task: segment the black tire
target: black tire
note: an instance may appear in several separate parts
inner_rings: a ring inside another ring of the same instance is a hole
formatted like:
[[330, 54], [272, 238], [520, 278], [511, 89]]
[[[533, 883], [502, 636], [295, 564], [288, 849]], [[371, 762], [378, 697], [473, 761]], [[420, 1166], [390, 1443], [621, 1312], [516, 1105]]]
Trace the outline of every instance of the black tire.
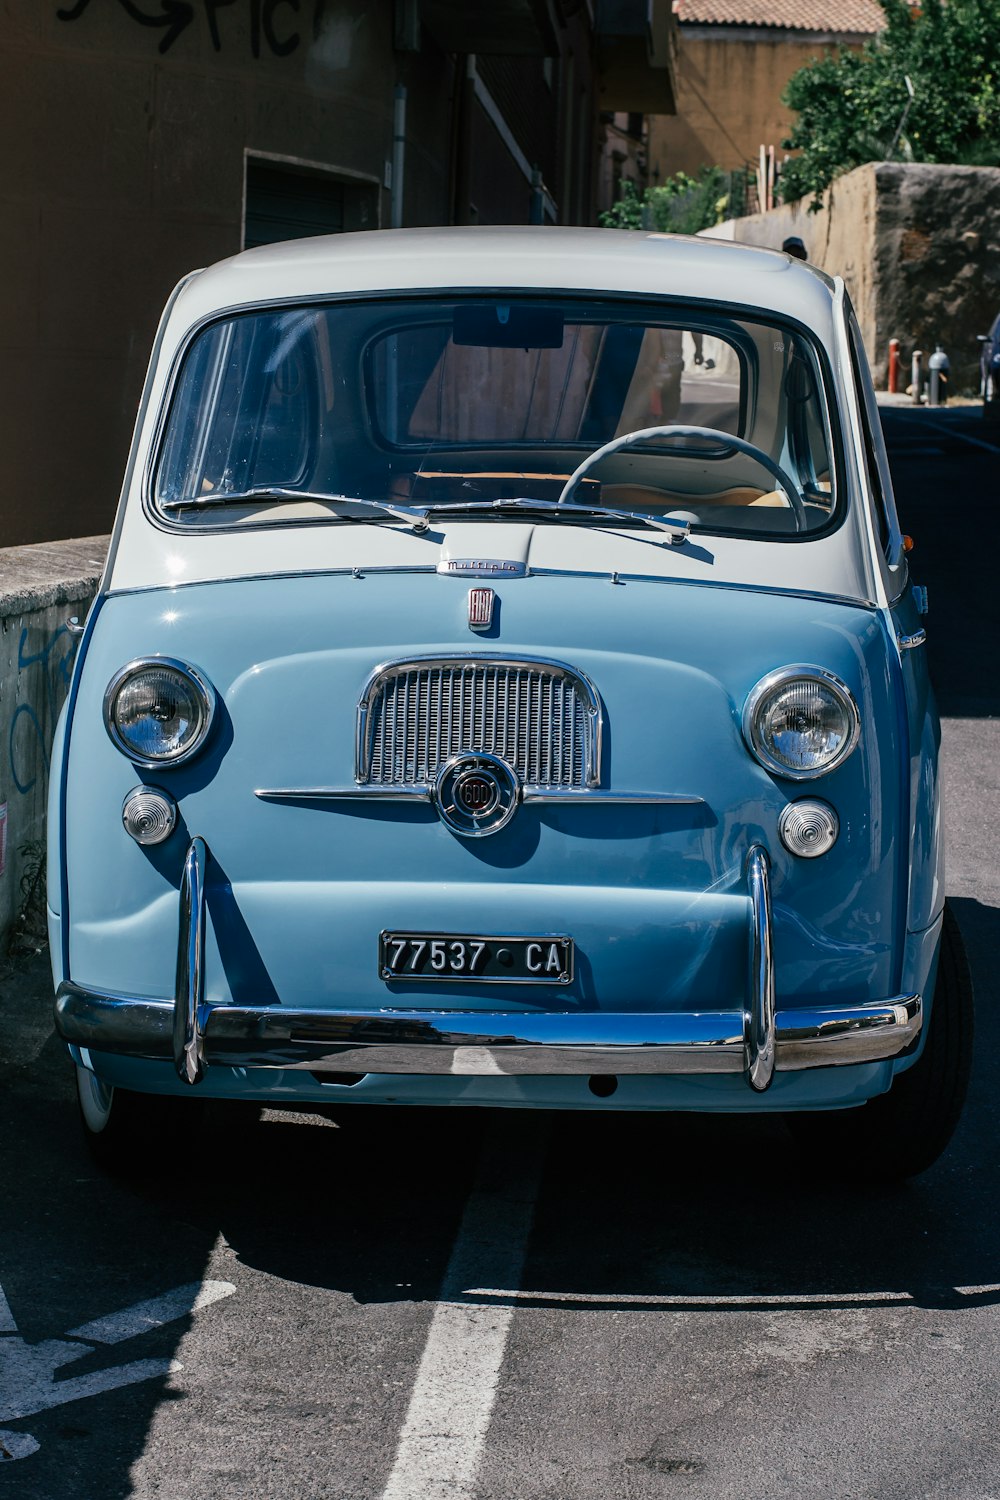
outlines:
[[76, 1066], [76, 1083], [80, 1120], [87, 1146], [94, 1160], [104, 1171], [116, 1175], [161, 1175], [173, 1166], [184, 1169], [187, 1162], [187, 1146], [191, 1144], [204, 1117], [204, 1106], [201, 1100], [141, 1094], [106, 1084], [85, 1068]]
[[843, 1175], [882, 1181], [903, 1180], [927, 1170], [946, 1149], [962, 1112], [971, 1068], [974, 1024], [973, 986], [961, 932], [952, 910], [945, 904], [937, 978], [923, 1052], [915, 1064], [896, 1078], [890, 1090], [857, 1109], [788, 1116], [788, 1126], [802, 1145], [828, 1153], [826, 1160], [841, 1163]]

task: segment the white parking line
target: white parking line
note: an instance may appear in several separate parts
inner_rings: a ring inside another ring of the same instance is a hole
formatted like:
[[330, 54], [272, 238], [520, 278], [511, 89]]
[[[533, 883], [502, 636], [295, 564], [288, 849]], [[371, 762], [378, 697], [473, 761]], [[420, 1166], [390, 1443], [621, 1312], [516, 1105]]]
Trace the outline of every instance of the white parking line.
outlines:
[[[521, 1276], [545, 1145], [536, 1131], [530, 1152], [511, 1152], [509, 1140], [504, 1151], [495, 1136], [488, 1141], [474, 1186], [465, 1209], [426, 1342], [393, 1465], [382, 1500], [464, 1500], [471, 1496], [492, 1412], [513, 1312], [511, 1307], [469, 1305], [462, 1290], [471, 1283], [494, 1281], [516, 1287]], [[486, 1266], [503, 1275], [482, 1275]]]
[[465, 1290], [465, 1297], [549, 1303], [553, 1305], [603, 1307], [629, 1306], [659, 1308], [688, 1308], [706, 1310], [746, 1307], [782, 1307], [877, 1303], [907, 1303], [915, 1301], [912, 1293], [902, 1291], [874, 1291], [838, 1293], [754, 1294], [714, 1294], [708, 1290], [702, 1294], [616, 1294], [560, 1292], [511, 1288], [471, 1286]]
[[161, 1296], [134, 1305], [68, 1331], [66, 1336], [104, 1344], [117, 1343], [198, 1311], [234, 1293], [235, 1287], [232, 1283], [208, 1280], [186, 1285]]
[[993, 453], [1000, 453], [1000, 445], [966, 435], [949, 427], [940, 427], [931, 422], [925, 421], [918, 424], [926, 431], [933, 431], [938, 440], [950, 438]]
[[[21, 1338], [5, 1295], [0, 1287], [0, 1410], [0, 1421], [16, 1421], [72, 1402], [149, 1380], [161, 1378], [184, 1368], [178, 1360], [167, 1358], [142, 1359], [77, 1376], [65, 1375], [66, 1368], [94, 1352], [94, 1345], [117, 1343], [193, 1313], [235, 1292], [235, 1286], [229, 1282], [210, 1281], [190, 1284], [72, 1329], [64, 1337], [31, 1344]], [[1, 1430], [0, 1435], [0, 1463], [27, 1457], [38, 1450], [38, 1441], [29, 1434]]]
[[[839, 1307], [852, 1304], [912, 1304], [917, 1300], [912, 1292], [887, 1290], [775, 1294], [715, 1294], [710, 1291], [699, 1294], [582, 1293], [524, 1289], [513, 1285], [506, 1288], [471, 1285], [465, 1289], [464, 1296], [471, 1299], [490, 1299], [499, 1302], [526, 1302], [551, 1304], [555, 1306], [599, 1308], [625, 1306], [690, 1309], [701, 1311], [725, 1310], [729, 1308]], [[970, 1297], [1000, 1292], [1000, 1284], [951, 1287], [957, 1295]]]

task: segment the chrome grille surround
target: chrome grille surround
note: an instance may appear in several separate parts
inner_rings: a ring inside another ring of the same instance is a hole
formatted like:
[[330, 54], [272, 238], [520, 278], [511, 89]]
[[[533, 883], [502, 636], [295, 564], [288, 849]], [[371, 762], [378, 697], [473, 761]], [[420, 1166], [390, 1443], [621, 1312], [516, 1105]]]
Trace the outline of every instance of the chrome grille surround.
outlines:
[[512, 658], [480, 654], [418, 657], [382, 664], [368, 680], [357, 710], [356, 781], [363, 785], [420, 786], [432, 783], [443, 765], [460, 753], [479, 752], [499, 757], [511, 766], [523, 786], [575, 790], [600, 785], [602, 714], [598, 694], [585, 676], [562, 662], [530, 657]]

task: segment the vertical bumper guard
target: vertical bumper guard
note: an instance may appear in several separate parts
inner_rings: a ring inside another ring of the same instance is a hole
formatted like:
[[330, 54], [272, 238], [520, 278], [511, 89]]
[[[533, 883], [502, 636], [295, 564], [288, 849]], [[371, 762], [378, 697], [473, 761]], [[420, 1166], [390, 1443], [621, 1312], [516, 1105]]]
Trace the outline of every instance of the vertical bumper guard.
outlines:
[[207, 846], [200, 836], [191, 840], [186, 856], [180, 884], [179, 932], [173, 1034], [173, 1054], [175, 1066], [181, 1080], [191, 1085], [199, 1083], [205, 1072], [203, 1027], [206, 1018], [204, 1000], [205, 882]]
[[774, 970], [772, 944], [772, 920], [768, 855], [762, 846], [755, 844], [748, 853], [746, 868], [750, 907], [748, 1006], [744, 1018], [747, 1081], [754, 1090], [762, 1092], [769, 1087], [774, 1073], [776, 1028]]

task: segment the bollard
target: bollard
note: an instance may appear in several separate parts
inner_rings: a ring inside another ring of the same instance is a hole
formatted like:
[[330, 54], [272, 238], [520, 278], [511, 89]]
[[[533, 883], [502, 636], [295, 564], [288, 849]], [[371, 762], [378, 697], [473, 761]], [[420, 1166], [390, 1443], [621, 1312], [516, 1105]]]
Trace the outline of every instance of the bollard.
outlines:
[[921, 390], [923, 378], [923, 371], [922, 367], [923, 355], [921, 350], [914, 350], [911, 363], [911, 397], [913, 404], [919, 405], [921, 400]]
[[948, 373], [950, 369], [950, 362], [941, 345], [937, 344], [934, 352], [930, 357], [928, 364], [929, 372], [929, 384], [928, 405], [937, 407], [946, 403], [947, 395]]
[[898, 338], [892, 338], [889, 342], [888, 377], [888, 392], [895, 395], [898, 391], [900, 360], [900, 342]]

